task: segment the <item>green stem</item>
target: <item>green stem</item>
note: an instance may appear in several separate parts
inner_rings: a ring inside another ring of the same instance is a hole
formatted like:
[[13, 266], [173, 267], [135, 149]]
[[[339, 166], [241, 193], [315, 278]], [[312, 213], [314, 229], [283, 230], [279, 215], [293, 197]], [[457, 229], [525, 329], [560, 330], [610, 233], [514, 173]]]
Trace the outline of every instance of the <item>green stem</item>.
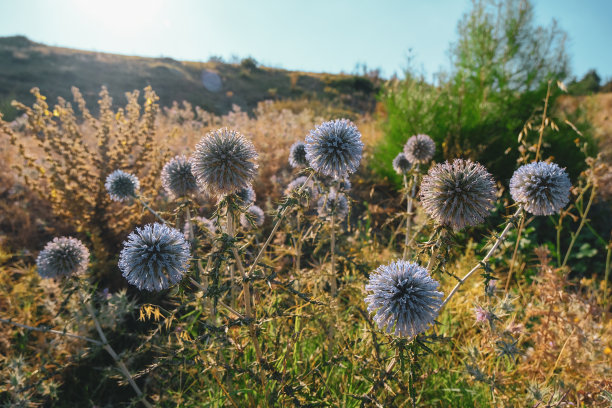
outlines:
[[575, 243], [577, 238], [585, 224], [587, 220], [587, 216], [595, 196], [596, 188], [591, 186], [591, 192], [587, 206], [583, 214], [582, 213], [581, 221], [578, 228], [573, 236], [566, 253], [561, 267], [565, 267], [569, 258], [572, 248]]
[[161, 223], [166, 224], [167, 224], [167, 221], [162, 218], [156, 211], [152, 209], [142, 197], [143, 196], [137, 195], [136, 197], [138, 200], [143, 206], [146, 209], [158, 219]]
[[495, 251], [504, 240], [509, 231], [513, 224], [513, 222], [521, 213], [523, 209], [520, 204], [515, 213], [511, 216], [504, 229], [484, 258], [458, 282], [441, 305], [441, 308], [445, 306], [450, 300], [458, 290], [463, 283], [476, 271], [481, 268], [482, 264], [486, 264], [486, 263]]

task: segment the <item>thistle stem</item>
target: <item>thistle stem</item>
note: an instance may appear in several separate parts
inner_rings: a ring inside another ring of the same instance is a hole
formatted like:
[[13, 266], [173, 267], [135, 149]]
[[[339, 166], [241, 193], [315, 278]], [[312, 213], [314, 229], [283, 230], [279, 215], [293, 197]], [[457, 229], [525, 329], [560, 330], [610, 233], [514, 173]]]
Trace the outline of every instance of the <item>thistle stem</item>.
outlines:
[[146, 209], [159, 220], [162, 224], [167, 224], [167, 221], [162, 217], [156, 211], [152, 209], [144, 199], [139, 195], [135, 196], [138, 200], [143, 206]]
[[412, 224], [412, 218], [413, 200], [415, 195], [417, 182], [418, 164], [414, 176], [410, 179], [409, 183], [405, 174], [404, 175], [404, 184], [406, 191], [411, 190], [407, 195], [407, 214], [406, 227], [405, 242], [403, 254], [403, 260], [406, 260], [410, 239]]
[[509, 288], [510, 281], [513, 274], [514, 267], [516, 260], [522, 232], [525, 218], [521, 218], [518, 229], [516, 242], [512, 257], [510, 263], [510, 267], [506, 281], [504, 291], [507, 292]]
[[23, 324], [15, 322], [9, 319], [0, 318], [0, 322], [9, 324], [32, 331], [36, 331], [46, 333], [47, 332], [58, 335], [77, 339], [86, 341], [99, 346], [103, 346], [103, 343], [97, 340], [88, 337], [82, 336], [67, 332], [63, 331], [57, 330], [52, 329], [46, 326], [36, 326], [36, 327]]
[[513, 224], [513, 220], [520, 215], [523, 209], [520, 204], [515, 212], [510, 218], [507, 223], [504, 229], [491, 248], [482, 260], [463, 277], [455, 286], [444, 301], [441, 306], [441, 308], [445, 306], [459, 289], [462, 284], [475, 272], [480, 269], [483, 264], [485, 264], [504, 240], [505, 239]]
[[[249, 268], [248, 275], [252, 273], [274, 236], [279, 227], [281, 222], [284, 218], [289, 208], [289, 205], [282, 210], [277, 219], [270, 234], [260, 250], [252, 264]], [[303, 190], [314, 174], [312, 172], [305, 181], [303, 185], [298, 190], [297, 194], [301, 194]]]
[[552, 80], [549, 80], [548, 82], [547, 95], [546, 93], [545, 104], [542, 118], [542, 122], [541, 125], [539, 129], [539, 138], [536, 151], [535, 161], [537, 162], [539, 158], [540, 154], [540, 151], [542, 143], [543, 135], [546, 123], [546, 119], [548, 104], [550, 96], [550, 93]]
[[330, 280], [331, 292], [333, 297], [337, 296], [337, 284], [336, 280], [335, 261], [335, 213], [332, 213], [331, 218], [331, 273]]
[[562, 268], [566, 266], [569, 256], [578, 236], [579, 235], [587, 220], [587, 216], [594, 199], [596, 191], [595, 186], [591, 186], [591, 193], [586, 207], [583, 213], [581, 213], [581, 221], [576, 231], [573, 235], [561, 266]]
[[123, 375], [134, 390], [142, 403], [148, 408], [152, 408], [152, 406], [146, 399], [144, 395], [134, 380], [122, 359], [118, 355], [110, 345], [97, 317], [91, 303], [84, 299], [80, 292], [81, 300], [85, 305], [93, 321], [99, 336], [102, 342], [101, 343], [103, 347], [116, 363]]

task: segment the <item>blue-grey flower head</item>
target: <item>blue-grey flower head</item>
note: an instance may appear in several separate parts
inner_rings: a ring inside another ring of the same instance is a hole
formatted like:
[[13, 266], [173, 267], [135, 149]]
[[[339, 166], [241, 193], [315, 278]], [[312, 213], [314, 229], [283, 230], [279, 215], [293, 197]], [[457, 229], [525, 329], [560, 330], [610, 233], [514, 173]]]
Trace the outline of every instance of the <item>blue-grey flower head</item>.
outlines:
[[346, 195], [333, 190], [326, 194], [321, 196], [318, 201], [318, 215], [321, 217], [330, 217], [334, 215], [337, 221], [344, 219], [348, 214], [349, 209]]
[[412, 163], [424, 164], [428, 162], [433, 158], [435, 151], [435, 142], [427, 135], [423, 134], [419, 134], [409, 138], [404, 147], [404, 153], [408, 161]]
[[172, 197], [183, 197], [197, 191], [197, 185], [195, 177], [192, 172], [191, 168], [192, 166], [185, 156], [176, 156], [165, 165], [162, 170], [161, 177], [162, 185], [168, 194]]
[[447, 225], [457, 231], [467, 226], [473, 226], [482, 222], [494, 206], [496, 195], [496, 188], [493, 178], [483, 165], [468, 160], [456, 159], [451, 163], [447, 162], [432, 167], [421, 183], [420, 199], [424, 209], [439, 225]]
[[426, 269], [415, 263], [399, 260], [386, 265], [379, 266], [370, 277], [368, 283], [365, 288], [369, 293], [365, 299], [368, 311], [374, 315], [373, 319], [379, 328], [398, 336], [411, 338], [427, 330], [435, 321], [442, 303], [442, 292], [437, 291], [439, 284], [429, 274]]
[[404, 153], [400, 152], [394, 159], [392, 163], [393, 168], [397, 174], [402, 175], [403, 175], [409, 172], [411, 168], [411, 164]]
[[524, 165], [515, 171], [510, 181], [510, 192], [514, 200], [524, 206], [525, 210], [535, 215], [551, 215], [559, 212], [568, 203], [571, 185], [569, 178], [566, 172], [555, 163], [538, 162]]
[[235, 193], [239, 204], [243, 207], [245, 207], [255, 202], [256, 198], [256, 194], [254, 190], [250, 184], [246, 187], [241, 189]]
[[308, 167], [309, 163], [306, 157], [306, 145], [304, 142], [298, 141], [291, 146], [289, 156], [289, 163], [293, 168]]
[[127, 281], [141, 290], [156, 291], [164, 290], [177, 283], [183, 278], [189, 268], [190, 247], [183, 234], [179, 231], [164, 224], [155, 223], [146, 225], [142, 228], [138, 228], [129, 235], [120, 254], [118, 265]]
[[[216, 234], [217, 228], [213, 221], [204, 217], [199, 216], [191, 218], [191, 222], [187, 221], [184, 226], [184, 235], [186, 240], [192, 240], [196, 237], [203, 237], [210, 238]], [[192, 229], [194, 237], [189, 236]]]
[[70, 237], [57, 237], [47, 243], [37, 258], [36, 262], [39, 275], [44, 278], [53, 278], [67, 276], [80, 273], [85, 272], [87, 268], [89, 259], [89, 251], [80, 240]]
[[116, 170], [107, 176], [105, 183], [105, 187], [109, 194], [112, 200], [121, 202], [129, 200], [133, 198], [140, 187], [138, 178], [134, 175], [120, 170]]
[[340, 119], [332, 121], [325, 122], [309, 132], [311, 133], [306, 137], [306, 157], [311, 167], [316, 171], [322, 174], [337, 178], [345, 176], [349, 173], [355, 172], [360, 163], [363, 147], [361, 140], [361, 135], [356, 126], [350, 121], [346, 119]]
[[241, 225], [247, 230], [253, 228], [252, 222], [256, 227], [260, 227], [264, 224], [265, 216], [263, 210], [259, 207], [255, 205], [251, 205], [246, 212], [241, 214], [240, 221]]
[[256, 161], [258, 156], [252, 143], [238, 132], [226, 128], [222, 128], [215, 131], [209, 132], [197, 145], [191, 160], [193, 173], [202, 189], [218, 196], [230, 194], [248, 186], [252, 182], [258, 166]]

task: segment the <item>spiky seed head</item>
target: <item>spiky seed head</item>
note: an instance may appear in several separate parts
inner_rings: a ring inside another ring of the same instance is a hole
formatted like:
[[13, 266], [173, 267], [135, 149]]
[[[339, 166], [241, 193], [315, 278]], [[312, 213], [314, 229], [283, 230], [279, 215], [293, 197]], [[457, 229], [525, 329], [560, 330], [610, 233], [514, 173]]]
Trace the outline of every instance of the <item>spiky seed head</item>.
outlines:
[[89, 251], [80, 240], [70, 237], [55, 237], [52, 241], [48, 242], [37, 258], [36, 262], [39, 275], [44, 278], [53, 278], [67, 276], [85, 272], [87, 268], [89, 259]]
[[370, 276], [369, 281], [365, 288], [369, 293], [365, 299], [368, 311], [374, 315], [373, 319], [380, 329], [385, 329], [387, 333], [392, 333], [397, 336], [412, 338], [428, 329], [430, 325], [434, 323], [442, 303], [443, 293], [437, 290], [439, 283], [430, 276], [426, 269], [415, 263], [399, 260], [378, 267]]
[[317, 199], [319, 195], [319, 189], [312, 180], [308, 180], [307, 176], [300, 176], [288, 184], [285, 190], [285, 195], [290, 195], [295, 192], [299, 191], [300, 188], [306, 183], [302, 192], [302, 193], [305, 198], [304, 202], [301, 204], [305, 205]]
[[222, 128], [205, 135], [197, 145], [191, 158], [192, 170], [200, 187], [214, 195], [220, 196], [230, 194], [248, 186], [252, 182], [258, 166], [256, 161], [258, 156], [252, 143], [239, 133], [227, 128]]
[[[184, 235], [186, 240], [192, 240], [196, 237], [204, 236], [208, 238], [216, 234], [217, 228], [213, 221], [204, 217], [198, 216], [192, 218], [190, 223], [186, 220], [184, 227]], [[190, 230], [193, 230], [194, 237], [190, 237]]]
[[411, 168], [411, 164], [404, 153], [400, 152], [394, 159], [392, 163], [393, 167], [393, 168], [397, 174], [402, 175], [403, 175], [409, 172]]
[[304, 142], [298, 141], [291, 146], [289, 156], [289, 163], [293, 168], [308, 167], [309, 165], [308, 161], [306, 157], [306, 145]]
[[190, 246], [181, 232], [164, 224], [155, 223], [146, 225], [142, 228], [138, 228], [129, 235], [120, 253], [118, 265], [127, 281], [141, 290], [156, 291], [164, 290], [177, 283], [182, 279], [188, 270], [190, 255]]
[[309, 132], [311, 133], [306, 137], [306, 157], [311, 167], [319, 173], [337, 178], [345, 176], [349, 173], [355, 172], [360, 163], [363, 147], [361, 140], [361, 135], [356, 126], [350, 121], [346, 119], [337, 119], [337, 120], [325, 122]]
[[339, 221], [345, 218], [348, 214], [349, 209], [346, 195], [332, 190], [327, 194], [320, 197], [318, 201], [318, 213], [320, 217], [330, 217], [334, 215], [336, 220]]
[[524, 165], [515, 171], [510, 181], [510, 192], [513, 199], [524, 206], [525, 210], [535, 215], [551, 215], [559, 212], [569, 202], [569, 198], [571, 183], [565, 170], [554, 163], [537, 162]]
[[105, 182], [105, 187], [109, 194], [112, 200], [121, 202], [123, 201], [127, 201], [133, 198], [140, 187], [138, 178], [134, 175], [120, 170], [116, 170], [108, 175]]
[[185, 156], [176, 156], [167, 163], [162, 170], [161, 177], [162, 185], [168, 194], [173, 198], [186, 196], [198, 190], [195, 177], [192, 172], [191, 168], [192, 166]]
[[241, 189], [235, 193], [237, 198], [238, 204], [243, 207], [245, 207], [255, 202], [256, 198], [256, 194], [254, 190], [250, 184], [249, 185]]
[[455, 159], [452, 163], [446, 162], [432, 167], [424, 178], [421, 184], [420, 198], [424, 209], [438, 224], [450, 226], [456, 231], [468, 226], [473, 226], [482, 222], [494, 206], [496, 195], [496, 188], [493, 178], [482, 165], [469, 160]]
[[430, 161], [433, 157], [435, 153], [435, 142], [427, 135], [423, 134], [419, 134], [409, 138], [404, 147], [404, 153], [408, 161], [412, 163], [424, 164]]
[[248, 230], [253, 228], [251, 222], [252, 221], [256, 227], [260, 227], [264, 224], [265, 216], [263, 210], [259, 207], [255, 205], [251, 205], [246, 212], [241, 214], [240, 218], [240, 222], [243, 227]]

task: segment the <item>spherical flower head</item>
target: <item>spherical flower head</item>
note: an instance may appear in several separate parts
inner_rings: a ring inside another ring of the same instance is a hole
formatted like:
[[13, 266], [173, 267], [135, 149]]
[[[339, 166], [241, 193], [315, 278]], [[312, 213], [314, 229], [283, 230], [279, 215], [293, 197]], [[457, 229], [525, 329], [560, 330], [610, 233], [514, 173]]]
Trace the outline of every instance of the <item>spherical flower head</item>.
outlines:
[[356, 126], [350, 121], [346, 119], [340, 119], [332, 121], [325, 122], [310, 132], [306, 139], [306, 157], [311, 167], [316, 171], [335, 178], [343, 177], [349, 173], [355, 172], [360, 163], [363, 147], [361, 140], [361, 135]]
[[522, 204], [526, 211], [535, 215], [551, 215], [559, 212], [568, 203], [571, 183], [566, 172], [555, 163], [538, 162], [524, 165], [515, 171], [510, 181], [510, 192], [513, 199], [518, 203]]
[[[191, 224], [189, 221], [185, 222], [184, 228], [184, 233], [185, 239], [189, 240], [194, 239], [201, 236], [210, 237], [216, 235], [217, 228], [213, 221], [204, 217], [199, 216], [191, 218]], [[190, 231], [193, 230], [194, 237], [190, 237]]]
[[86, 271], [89, 259], [89, 251], [80, 240], [70, 237], [56, 237], [51, 242], [47, 243], [44, 249], [40, 252], [36, 262], [39, 275], [44, 278], [53, 278], [67, 276], [74, 274], [78, 274]]
[[435, 142], [427, 135], [423, 134], [419, 134], [409, 138], [404, 147], [404, 153], [408, 161], [412, 163], [423, 164], [427, 163], [433, 158], [435, 151]]
[[411, 168], [411, 164], [404, 153], [400, 152], [394, 159], [392, 163], [393, 168], [397, 174], [402, 175], [403, 175], [409, 172]]
[[467, 226], [473, 226], [481, 223], [493, 208], [496, 196], [496, 188], [493, 178], [482, 165], [469, 160], [455, 159], [452, 163], [446, 162], [432, 167], [421, 183], [420, 198], [424, 209], [439, 225], [447, 225], [457, 231]]
[[254, 190], [250, 184], [249, 185], [241, 189], [235, 193], [239, 205], [243, 207], [249, 206], [251, 204], [255, 202], [256, 198], [256, 194]]
[[138, 178], [134, 175], [120, 170], [116, 170], [107, 176], [105, 183], [105, 186], [112, 200], [121, 202], [123, 201], [127, 201], [133, 198], [140, 187]]
[[304, 142], [298, 141], [291, 146], [289, 156], [289, 164], [294, 168], [308, 167], [309, 163], [306, 157], [306, 145]]
[[241, 214], [240, 218], [240, 222], [243, 227], [248, 230], [253, 228], [252, 222], [255, 227], [260, 227], [264, 224], [265, 216], [263, 210], [259, 207], [255, 205], [251, 205], [246, 212]]
[[302, 190], [302, 194], [303, 194], [307, 197], [309, 201], [314, 200], [318, 197], [319, 193], [319, 189], [312, 180], [308, 180], [307, 176], [300, 176], [288, 184], [285, 190], [285, 194], [288, 195], [292, 194], [293, 192], [297, 192], [306, 182], [306, 184]]
[[168, 194], [172, 197], [183, 197], [197, 191], [197, 185], [195, 177], [191, 171], [192, 166], [185, 156], [176, 156], [165, 165], [162, 170], [161, 177], [162, 185]]
[[120, 254], [118, 265], [127, 281], [141, 290], [156, 291], [164, 290], [177, 283], [183, 278], [189, 268], [190, 246], [181, 232], [164, 224], [155, 223], [146, 225], [142, 228], [138, 228], [129, 235]]
[[341, 220], [345, 218], [348, 214], [349, 209], [348, 205], [348, 201], [346, 195], [333, 190], [328, 194], [324, 195], [319, 198], [318, 203], [318, 215], [321, 217], [330, 217], [334, 215], [336, 220]]
[[191, 160], [192, 170], [200, 187], [214, 195], [220, 196], [230, 194], [248, 186], [252, 182], [258, 166], [256, 162], [258, 156], [252, 143], [238, 132], [226, 128], [222, 128], [215, 131], [209, 132], [197, 145]]
[[386, 328], [386, 332], [398, 336], [411, 338], [427, 330], [430, 325], [434, 323], [442, 303], [442, 292], [437, 291], [439, 283], [431, 278], [426, 269], [415, 263], [399, 260], [386, 265], [379, 266], [370, 277], [368, 283], [365, 288], [369, 293], [365, 300], [369, 312], [374, 315], [373, 319], [381, 330]]

